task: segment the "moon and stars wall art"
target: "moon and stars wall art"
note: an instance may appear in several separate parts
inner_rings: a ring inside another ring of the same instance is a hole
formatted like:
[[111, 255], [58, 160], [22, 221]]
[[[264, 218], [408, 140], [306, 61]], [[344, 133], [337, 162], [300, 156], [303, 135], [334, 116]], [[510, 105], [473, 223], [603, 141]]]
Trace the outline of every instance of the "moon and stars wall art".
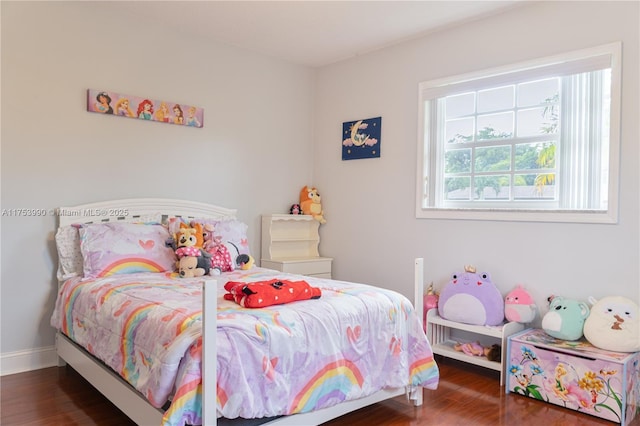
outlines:
[[380, 158], [381, 132], [381, 117], [365, 119], [352, 121], [343, 123], [342, 154], [342, 160], [364, 159], [371, 158]]

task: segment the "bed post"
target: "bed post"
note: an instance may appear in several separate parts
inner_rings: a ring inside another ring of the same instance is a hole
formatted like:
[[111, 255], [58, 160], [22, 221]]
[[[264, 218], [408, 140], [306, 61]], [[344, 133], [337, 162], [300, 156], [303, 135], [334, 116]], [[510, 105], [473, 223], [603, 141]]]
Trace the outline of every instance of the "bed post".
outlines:
[[[414, 262], [414, 306], [421, 325], [424, 330], [424, 273], [423, 258], [416, 258]], [[414, 406], [421, 406], [423, 403], [423, 387], [415, 387], [411, 396], [412, 397]]]
[[203, 282], [202, 333], [202, 363], [201, 367], [202, 371], [202, 424], [209, 426], [216, 426], [217, 422], [217, 350], [216, 346], [217, 324], [217, 280], [208, 279]]

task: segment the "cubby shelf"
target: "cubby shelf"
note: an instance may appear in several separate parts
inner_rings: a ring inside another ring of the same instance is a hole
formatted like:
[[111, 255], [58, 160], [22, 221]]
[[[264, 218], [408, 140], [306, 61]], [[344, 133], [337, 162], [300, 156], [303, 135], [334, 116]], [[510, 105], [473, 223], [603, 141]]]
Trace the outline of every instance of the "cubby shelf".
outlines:
[[[507, 346], [508, 337], [524, 329], [524, 324], [512, 322], [506, 322], [498, 326], [485, 326], [465, 324], [444, 319], [439, 316], [437, 309], [432, 309], [427, 312], [427, 333], [435, 354], [495, 370], [500, 372], [500, 386], [504, 385], [506, 372]], [[471, 356], [454, 349], [455, 344], [476, 340], [462, 339], [453, 339], [451, 333], [455, 330], [469, 333], [483, 344], [496, 343], [501, 346], [501, 362], [491, 361], [483, 356]]]
[[332, 259], [319, 256], [318, 246], [320, 241], [319, 232], [319, 223], [309, 215], [272, 214], [262, 216], [262, 249], [261, 266], [286, 272], [326, 278], [331, 278], [331, 269]]

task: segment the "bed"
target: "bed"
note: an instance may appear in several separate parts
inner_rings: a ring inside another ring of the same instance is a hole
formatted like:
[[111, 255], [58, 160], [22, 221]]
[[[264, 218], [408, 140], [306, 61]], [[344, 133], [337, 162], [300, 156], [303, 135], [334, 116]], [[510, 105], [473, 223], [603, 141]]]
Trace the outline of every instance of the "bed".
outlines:
[[[126, 199], [59, 208], [56, 238], [59, 258], [59, 292], [51, 322], [56, 329], [56, 346], [61, 365], [69, 364], [135, 422], [141, 425], [223, 424], [316, 425], [374, 403], [404, 394], [416, 405], [422, 404], [422, 388], [436, 389], [440, 374], [421, 324], [423, 259], [415, 259], [415, 308], [402, 294], [362, 284], [293, 275], [254, 266], [195, 278], [181, 278], [172, 270], [176, 260], [162, 251], [163, 239], [177, 222], [209, 221], [222, 231], [221, 239], [235, 240], [233, 246], [247, 249], [246, 226], [237, 220], [235, 210], [192, 201], [161, 199]], [[275, 282], [278, 286], [301, 283], [321, 293], [320, 297], [256, 309], [246, 308], [229, 296], [231, 285], [258, 285]], [[151, 252], [155, 253], [151, 260], [143, 256]]]

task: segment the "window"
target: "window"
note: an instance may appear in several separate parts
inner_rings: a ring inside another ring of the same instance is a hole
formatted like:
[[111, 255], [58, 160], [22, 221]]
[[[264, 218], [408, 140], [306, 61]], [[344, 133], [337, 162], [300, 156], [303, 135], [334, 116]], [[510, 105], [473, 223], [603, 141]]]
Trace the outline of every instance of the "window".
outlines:
[[619, 142], [620, 64], [621, 44], [608, 45], [507, 67], [420, 84], [417, 205], [417, 217], [612, 223], [617, 222], [617, 197]]

